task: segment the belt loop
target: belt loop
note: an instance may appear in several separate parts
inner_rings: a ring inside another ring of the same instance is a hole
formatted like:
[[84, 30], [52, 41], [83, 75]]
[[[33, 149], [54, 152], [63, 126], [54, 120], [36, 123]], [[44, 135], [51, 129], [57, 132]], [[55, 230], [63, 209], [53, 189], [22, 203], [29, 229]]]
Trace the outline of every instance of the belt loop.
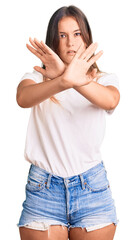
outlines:
[[51, 180], [52, 174], [49, 174], [47, 182], [47, 189], [49, 189]]
[[33, 164], [31, 164], [29, 170], [29, 175], [33, 166]]
[[84, 179], [82, 174], [78, 175], [80, 176], [81, 183], [82, 185], [82, 189], [85, 189], [84, 183]]
[[105, 167], [105, 164], [102, 160], [103, 167], [107, 175], [107, 171]]
[[64, 177], [64, 182], [66, 188], [67, 186], [67, 182], [65, 178]]

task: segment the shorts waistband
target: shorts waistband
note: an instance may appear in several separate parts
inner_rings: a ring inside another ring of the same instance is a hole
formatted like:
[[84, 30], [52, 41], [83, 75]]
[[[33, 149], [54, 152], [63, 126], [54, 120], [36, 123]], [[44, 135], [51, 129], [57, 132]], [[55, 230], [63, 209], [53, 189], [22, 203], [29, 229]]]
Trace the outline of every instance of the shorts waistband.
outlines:
[[100, 161], [102, 162], [84, 172], [74, 176], [64, 178], [56, 175], [52, 173], [50, 173], [44, 169], [41, 168], [33, 164], [31, 164], [29, 172], [30, 175], [32, 173], [42, 177], [43, 178], [47, 179], [47, 188], [49, 188], [51, 180], [52, 181], [61, 184], [65, 184], [66, 186], [71, 183], [76, 183], [74, 184], [81, 182], [83, 190], [84, 188], [84, 180], [91, 177], [92, 176], [96, 174], [104, 169], [105, 169], [103, 161]]

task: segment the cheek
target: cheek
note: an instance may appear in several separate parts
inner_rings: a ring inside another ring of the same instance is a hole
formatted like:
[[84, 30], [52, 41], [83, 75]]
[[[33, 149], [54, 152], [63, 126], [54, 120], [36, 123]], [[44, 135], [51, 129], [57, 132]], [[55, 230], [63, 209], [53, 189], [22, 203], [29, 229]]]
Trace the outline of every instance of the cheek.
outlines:
[[59, 51], [59, 55], [63, 56], [64, 55], [66, 50], [66, 46], [65, 45], [61, 43], [61, 45], [60, 43], [58, 49]]
[[61, 39], [59, 42], [59, 50], [62, 51], [63, 51], [65, 47], [65, 43], [63, 38], [63, 42]]
[[84, 44], [84, 48], [85, 50], [87, 46], [85, 42], [81, 39], [81, 38], [77, 40], [77, 44], [80, 46], [83, 42]]

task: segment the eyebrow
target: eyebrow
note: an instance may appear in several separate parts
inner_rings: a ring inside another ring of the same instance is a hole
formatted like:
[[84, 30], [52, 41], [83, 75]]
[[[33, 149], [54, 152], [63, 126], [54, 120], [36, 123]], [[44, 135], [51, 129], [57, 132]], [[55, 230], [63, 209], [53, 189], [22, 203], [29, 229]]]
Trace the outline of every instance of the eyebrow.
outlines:
[[[80, 31], [82, 30], [78, 29], [76, 30], [75, 30], [72, 32]], [[61, 33], [66, 33], [64, 32], [58, 32]]]

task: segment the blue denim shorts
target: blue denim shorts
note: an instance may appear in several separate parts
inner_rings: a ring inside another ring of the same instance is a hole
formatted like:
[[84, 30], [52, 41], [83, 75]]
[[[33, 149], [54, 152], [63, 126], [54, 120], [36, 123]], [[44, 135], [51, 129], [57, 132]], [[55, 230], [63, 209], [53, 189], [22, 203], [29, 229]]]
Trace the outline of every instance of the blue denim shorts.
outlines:
[[26, 193], [26, 198], [22, 205], [23, 207], [19, 222], [16, 226], [20, 227], [24, 226], [32, 229], [41, 230], [47, 230], [50, 225], [59, 225], [67, 227], [68, 229], [76, 227], [86, 228], [87, 231], [98, 229], [113, 223], [117, 225], [118, 219], [117, 221], [116, 211], [107, 175], [103, 162], [102, 162], [94, 167], [78, 175], [73, 176], [64, 178], [50, 173], [43, 169], [31, 164], [25, 189]]

